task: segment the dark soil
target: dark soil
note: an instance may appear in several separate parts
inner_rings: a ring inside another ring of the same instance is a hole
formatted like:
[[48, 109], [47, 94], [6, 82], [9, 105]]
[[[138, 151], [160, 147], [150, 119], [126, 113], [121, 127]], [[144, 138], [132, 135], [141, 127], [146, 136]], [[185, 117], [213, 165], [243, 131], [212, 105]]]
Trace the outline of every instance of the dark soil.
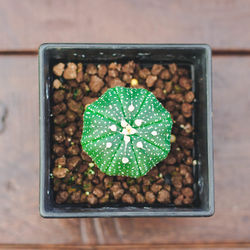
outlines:
[[[54, 80], [53, 85], [53, 94], [52, 113], [54, 125], [53, 132], [53, 145], [52, 152], [53, 166], [51, 175], [56, 203], [83, 203], [89, 205], [121, 204], [150, 206], [158, 204], [173, 205], [192, 205], [194, 199], [193, 182], [194, 184], [193, 169], [195, 161], [193, 160], [194, 136], [192, 122], [194, 94], [192, 90], [192, 82], [189, 71], [184, 68], [180, 68], [174, 63], [167, 65], [155, 64], [150, 68], [144, 68], [131, 61], [125, 64], [120, 64], [113, 62], [108, 65], [99, 65], [78, 63], [58, 64], [53, 67]], [[93, 102], [109, 88], [116, 86], [122, 86], [140, 88], [145, 88], [153, 92], [158, 99], [170, 113], [174, 122], [171, 139], [171, 150], [167, 158], [154, 167], [146, 176], [135, 179], [127, 177], [110, 177], [100, 171], [92, 162], [91, 158], [82, 151], [80, 142], [82, 130], [82, 118], [86, 106]]]

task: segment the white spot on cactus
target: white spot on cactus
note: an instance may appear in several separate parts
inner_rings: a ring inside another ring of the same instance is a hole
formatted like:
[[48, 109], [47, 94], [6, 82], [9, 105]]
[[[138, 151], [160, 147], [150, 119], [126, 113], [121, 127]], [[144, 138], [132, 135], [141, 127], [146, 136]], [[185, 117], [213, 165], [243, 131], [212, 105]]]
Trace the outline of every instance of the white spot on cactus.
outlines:
[[131, 127], [130, 132], [131, 136], [132, 135], [138, 132], [137, 131], [137, 130]]
[[128, 109], [130, 112], [134, 111], [135, 108], [132, 103], [128, 108]]
[[142, 142], [138, 141], [140, 142], [137, 142], [136, 146], [139, 148], [143, 148], [143, 146]]
[[108, 127], [110, 128], [109, 129], [114, 132], [118, 129], [117, 128], [116, 125], [112, 125]]
[[143, 120], [140, 119], [136, 119], [135, 121], [135, 125], [140, 126], [142, 124]]
[[128, 124], [124, 119], [122, 119], [121, 124], [121, 126], [125, 128]]
[[154, 136], [157, 136], [157, 131], [152, 131], [152, 133], [150, 133]]
[[124, 135], [124, 139], [125, 143], [126, 144], [130, 142], [130, 137], [126, 135]]
[[123, 157], [122, 160], [123, 163], [125, 164], [129, 162], [129, 159], [127, 157]]
[[124, 135], [124, 140], [125, 144], [124, 153], [126, 152], [127, 146], [130, 141], [130, 137], [126, 135]]
[[137, 130], [133, 128], [128, 124], [126, 127], [126, 128], [123, 129], [122, 134], [127, 135], [131, 135], [136, 133], [137, 131]]
[[127, 129], [125, 127], [121, 133], [122, 134], [127, 135], [128, 133]]
[[111, 148], [112, 144], [111, 142], [107, 142], [106, 144], [106, 148]]

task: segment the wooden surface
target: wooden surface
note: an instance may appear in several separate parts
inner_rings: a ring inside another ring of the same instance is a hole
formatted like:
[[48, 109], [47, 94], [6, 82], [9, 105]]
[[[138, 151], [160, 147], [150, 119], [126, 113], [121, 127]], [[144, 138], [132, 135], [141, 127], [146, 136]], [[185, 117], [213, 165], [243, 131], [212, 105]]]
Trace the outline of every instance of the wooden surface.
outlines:
[[8, 1], [4, 0], [0, 0], [0, 29], [1, 33], [0, 46], [0, 50], [33, 50], [38, 48], [39, 44], [46, 42], [118, 42], [131, 43], [135, 42], [144, 43], [207, 43], [216, 49], [250, 49], [250, 31], [249, 27], [250, 19], [250, 5], [248, 0], [217, 0], [207, 1], [193, 0], [189, 1], [183, 0], [107, 0], [100, 0], [96, 1], [88, 0], [46, 0], [42, 1], [24, 0], [14, 0]]
[[182, 249], [189, 250], [194, 249], [207, 250], [214, 249], [218, 250], [229, 249], [240, 249], [244, 248], [246, 249], [250, 248], [250, 244], [246, 243], [223, 243], [217, 244], [203, 243], [201, 244], [145, 244], [129, 244], [101, 245], [90, 245], [66, 244], [62, 245], [54, 244], [24, 244], [20, 245], [14, 244], [4, 244], [0, 245], [0, 249], [13, 250], [19, 249], [32, 250], [36, 249], [51, 250], [129, 250], [146, 250], [150, 249], [151, 250], [178, 249]]
[[[184, 249], [205, 249], [250, 248], [250, 131], [249, 127], [250, 121], [250, 53], [250, 1], [223, 0], [219, 1], [147, 1], [62, 1], [0, 0], [0, 102], [7, 107], [7, 115], [5, 121], [5, 128], [0, 134], [0, 248], [7, 249], [138, 249], [163, 249], [167, 248]], [[210, 218], [138, 218], [84, 219], [40, 219], [38, 208], [39, 140], [38, 111], [38, 70], [36, 50], [41, 42], [159, 42], [163, 43], [178, 42], [202, 42], [210, 44], [216, 52], [213, 58], [214, 145], [215, 161], [215, 190], [216, 208], [215, 215]], [[38, 245], [11, 245], [13, 244], [40, 244]], [[66, 245], [48, 245], [46, 244], [68, 244]]]

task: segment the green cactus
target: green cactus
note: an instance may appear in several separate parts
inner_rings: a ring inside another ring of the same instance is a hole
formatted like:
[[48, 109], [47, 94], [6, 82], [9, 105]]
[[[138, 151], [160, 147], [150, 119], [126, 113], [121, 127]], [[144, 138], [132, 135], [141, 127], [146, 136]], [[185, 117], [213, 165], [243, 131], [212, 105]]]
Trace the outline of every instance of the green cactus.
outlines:
[[81, 142], [83, 150], [91, 157], [101, 171], [112, 176], [128, 176], [136, 178], [144, 175], [159, 162], [167, 157], [170, 150], [170, 141], [172, 125], [171, 117], [169, 113], [156, 98], [153, 94], [145, 89], [136, 89], [120, 87], [116, 87], [108, 90], [96, 101], [88, 106], [84, 114], [83, 132]]

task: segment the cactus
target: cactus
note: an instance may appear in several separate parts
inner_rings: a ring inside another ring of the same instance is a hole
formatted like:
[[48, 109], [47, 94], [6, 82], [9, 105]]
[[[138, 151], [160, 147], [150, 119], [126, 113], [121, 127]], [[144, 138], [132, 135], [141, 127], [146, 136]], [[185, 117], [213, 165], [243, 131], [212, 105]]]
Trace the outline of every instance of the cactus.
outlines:
[[136, 89], [120, 87], [116, 87], [107, 90], [100, 98], [86, 108], [83, 118], [83, 130], [81, 142], [83, 150], [91, 157], [101, 171], [112, 176], [128, 176], [136, 178], [144, 175], [153, 167], [162, 160], [166, 158], [170, 150], [170, 141], [172, 125], [171, 117], [169, 113], [156, 98], [152, 93], [145, 89]]

